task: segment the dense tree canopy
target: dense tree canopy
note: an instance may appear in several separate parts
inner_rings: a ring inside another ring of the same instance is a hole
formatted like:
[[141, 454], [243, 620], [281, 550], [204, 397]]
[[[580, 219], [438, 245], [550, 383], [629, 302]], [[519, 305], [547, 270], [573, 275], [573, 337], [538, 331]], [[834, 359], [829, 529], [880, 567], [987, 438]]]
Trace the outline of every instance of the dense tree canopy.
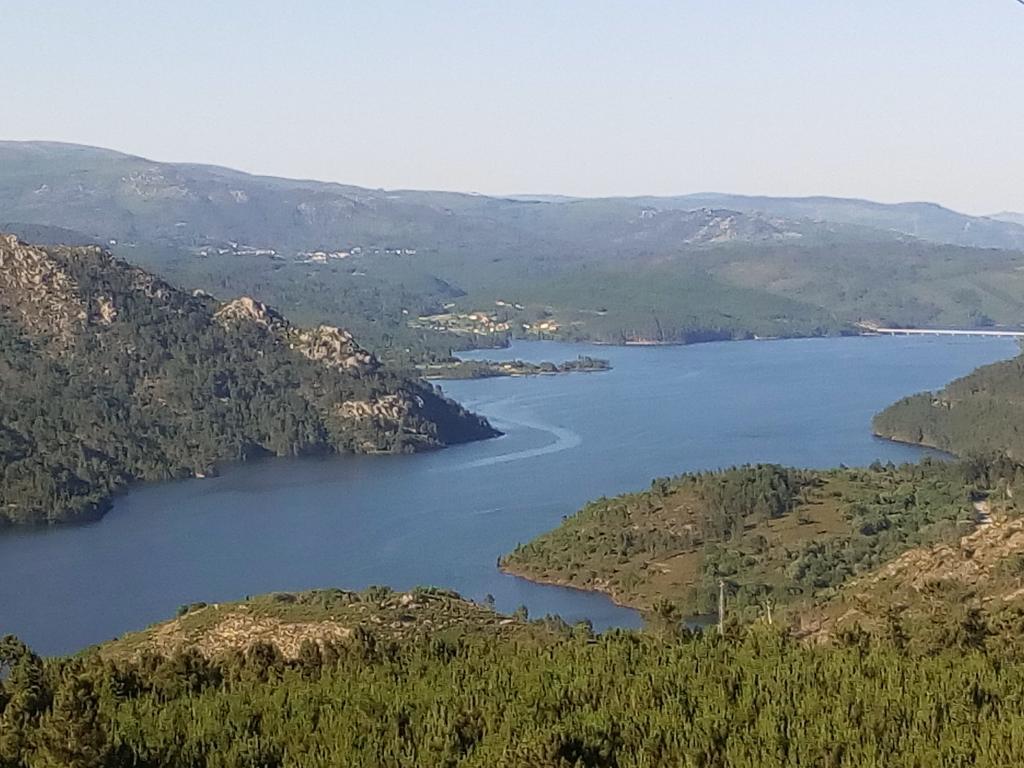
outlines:
[[460, 766], [524, 768], [703, 766], [770, 768], [776, 766], [895, 767], [1020, 765], [1024, 759], [1019, 701], [1024, 694], [1024, 667], [1017, 646], [995, 648], [985, 622], [954, 620], [935, 644], [916, 652], [899, 639], [912, 628], [900, 628], [884, 638], [850, 631], [833, 646], [807, 646], [768, 626], [730, 627], [724, 637], [612, 632], [597, 638], [567, 630], [526, 641], [513, 635], [437, 636], [396, 643], [363, 631], [331, 644], [308, 643], [288, 659], [273, 645], [258, 644], [213, 659], [189, 651], [116, 660], [93, 654], [66, 660], [43, 660], [10, 637], [0, 649], [0, 764], [6, 768], [49, 765], [88, 767], [216, 766], [220, 768], [364, 766]]
[[987, 456], [995, 454], [1004, 454], [1024, 461], [1024, 355], [1013, 359], [981, 367], [968, 375], [951, 383], [937, 393], [926, 392], [902, 399], [876, 416], [872, 424], [877, 434], [899, 440], [932, 446], [961, 455]]

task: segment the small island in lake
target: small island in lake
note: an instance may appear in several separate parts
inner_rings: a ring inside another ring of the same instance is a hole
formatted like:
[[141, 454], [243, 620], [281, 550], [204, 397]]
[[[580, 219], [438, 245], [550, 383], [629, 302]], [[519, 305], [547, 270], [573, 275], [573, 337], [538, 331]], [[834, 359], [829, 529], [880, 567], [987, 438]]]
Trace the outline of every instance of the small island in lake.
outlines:
[[612, 367], [608, 360], [581, 355], [576, 359], [557, 364], [550, 362], [533, 363], [520, 360], [507, 361], [463, 360], [455, 358], [442, 362], [426, 364], [419, 367], [423, 379], [443, 379], [454, 380], [505, 377], [548, 375], [583, 372], [585, 373], [607, 371]]

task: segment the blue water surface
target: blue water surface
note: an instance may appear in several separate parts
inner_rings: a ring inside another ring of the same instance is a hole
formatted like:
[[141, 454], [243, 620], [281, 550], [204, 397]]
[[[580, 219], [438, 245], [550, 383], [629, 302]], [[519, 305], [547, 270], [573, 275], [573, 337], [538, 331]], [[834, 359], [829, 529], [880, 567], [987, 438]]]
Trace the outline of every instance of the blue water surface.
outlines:
[[356, 589], [379, 583], [402, 589], [428, 584], [452, 588], [475, 600], [493, 594], [499, 609], [510, 611], [525, 603], [533, 617], [556, 612], [571, 622], [587, 617], [598, 628], [638, 625], [638, 616], [598, 595], [530, 583], [497, 572], [497, 557], [556, 524], [591, 498], [644, 488], [653, 477], [756, 461], [813, 467], [917, 460], [925, 451], [872, 438], [871, 414], [904, 395], [940, 386], [982, 364], [1013, 356], [1017, 346], [1007, 339], [859, 338], [711, 343], [684, 347], [600, 347], [537, 342], [474, 353], [473, 357], [559, 361], [585, 354], [611, 359], [611, 372], [443, 383], [446, 393], [493, 420], [506, 436], [425, 455], [270, 460], [226, 468], [220, 477], [140, 486], [120, 496], [109, 514], [99, 523], [58, 529], [14, 531], [0, 535], [0, 635], [14, 632], [43, 653], [66, 653], [171, 616], [179, 605], [195, 601], [225, 601], [263, 592], [333, 586]]

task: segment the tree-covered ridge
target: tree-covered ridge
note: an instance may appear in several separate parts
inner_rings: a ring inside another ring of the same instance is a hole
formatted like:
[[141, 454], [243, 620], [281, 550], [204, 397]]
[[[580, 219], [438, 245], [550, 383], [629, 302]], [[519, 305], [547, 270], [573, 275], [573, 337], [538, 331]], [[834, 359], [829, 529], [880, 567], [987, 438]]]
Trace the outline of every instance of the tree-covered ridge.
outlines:
[[397, 640], [378, 627], [329, 642], [305, 641], [295, 656], [267, 642], [212, 657], [193, 650], [120, 656], [91, 653], [68, 659], [41, 659], [12, 637], [0, 642], [0, 766], [74, 766], [78, 768], [257, 768], [399, 767], [418, 768], [659, 768], [663, 766], [888, 768], [932, 766], [1005, 767], [1024, 763], [1020, 701], [1024, 693], [1020, 618], [997, 631], [983, 620], [950, 618], [926, 647], [906, 644], [917, 630], [895, 618], [888, 633], [845, 632], [825, 646], [796, 641], [778, 626], [729, 624], [724, 634], [610, 632], [599, 637], [557, 626], [529, 635], [498, 630], [502, 618], [492, 613], [488, 624], [433, 636], [425, 632]]
[[[809, 527], [823, 548], [792, 547], [816, 577], [844, 576], [881, 562], [887, 565], [846, 582], [839, 595], [873, 577], [884, 594], [895, 585], [886, 574], [919, 570], [922, 583], [906, 585], [930, 602], [930, 611], [906, 610], [882, 593], [876, 614], [810, 634], [730, 596], [724, 631], [688, 632], [666, 599], [650, 617], [650, 632], [614, 631], [595, 637], [586, 624], [570, 627], [556, 618], [506, 617], [443, 590], [423, 588], [400, 594], [379, 586], [359, 593], [334, 590], [269, 595], [231, 604], [183, 606], [178, 618], [67, 659], [41, 659], [12, 637], [0, 641], [0, 767], [69, 766], [95, 767], [442, 766], [533, 768], [687, 766], [1007, 766], [1024, 762], [1019, 701], [1024, 695], [1024, 611], [1019, 563], [1024, 531], [1012, 497], [1024, 479], [1024, 468], [1006, 459], [815, 472], [766, 465], [655, 480], [649, 493], [596, 502], [581, 514], [621, 522], [625, 506], [631, 535], [663, 509], [662, 522], [678, 519], [673, 535], [687, 530], [719, 540], [736, 555], [758, 534], [768, 545], [769, 560], [742, 559], [746, 568], [768, 574], [778, 570], [775, 522]], [[933, 565], [948, 569], [939, 579], [908, 547], [933, 548]], [[842, 510], [844, 531], [818, 529]], [[1007, 592], [980, 596], [994, 578]], [[959, 588], [974, 577], [974, 596]], [[758, 601], [781, 593], [751, 592]], [[954, 560], [965, 573], [947, 573]]]
[[878, 435], [902, 441], [927, 445], [961, 455], [981, 455], [1004, 454], [1018, 460], [1024, 459], [1024, 355], [1013, 359], [981, 367], [970, 374], [951, 383], [936, 393], [926, 392], [904, 398], [878, 414], [873, 420], [873, 429]]
[[747, 467], [654, 480], [650, 490], [592, 502], [553, 530], [521, 546], [501, 560], [502, 569], [527, 578], [605, 592], [620, 602], [646, 609], [669, 604], [685, 615], [709, 610], [716, 604], [720, 582], [724, 582], [732, 610], [744, 615], [761, 615], [769, 606], [826, 597], [850, 578], [878, 567], [912, 547], [956, 541], [976, 525], [973, 498], [994, 481], [972, 463], [950, 464], [928, 460], [899, 467], [876, 465], [866, 469], [794, 470], [770, 465]]
[[334, 328], [298, 329], [256, 301], [241, 300], [222, 305], [207, 295], [182, 292], [146, 272], [116, 260], [97, 248], [32, 248], [5, 236], [0, 246], [0, 522], [60, 522], [99, 514], [112, 492], [133, 480], [154, 480], [209, 473], [219, 461], [244, 459], [262, 454], [291, 455], [315, 452], [404, 452], [496, 435], [487, 422], [443, 398], [431, 386], [383, 367], [344, 332]]

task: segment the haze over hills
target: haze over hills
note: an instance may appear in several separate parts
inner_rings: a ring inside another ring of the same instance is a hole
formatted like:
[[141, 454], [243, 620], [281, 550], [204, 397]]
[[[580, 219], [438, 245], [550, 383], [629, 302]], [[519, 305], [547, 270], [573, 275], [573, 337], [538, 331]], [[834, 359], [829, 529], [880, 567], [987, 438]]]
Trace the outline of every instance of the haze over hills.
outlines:
[[332, 183], [255, 176], [220, 167], [157, 162], [104, 149], [42, 142], [0, 142], [0, 219], [12, 231], [39, 242], [103, 242], [125, 258], [185, 286], [223, 295], [247, 294], [274, 305], [303, 323], [328, 322], [350, 328], [376, 351], [390, 358], [447, 353], [450, 347], [496, 343], [509, 334], [606, 341], [681, 342], [761, 336], [804, 336], [854, 331], [858, 320], [914, 325], [1016, 325], [1024, 319], [1024, 226], [1008, 221], [967, 216], [926, 202], [891, 205], [833, 198], [775, 198], [709, 194], [668, 197], [586, 199], [522, 195], [500, 198], [451, 192], [376, 190]]
[[[1017, 220], [968, 216], [931, 203], [882, 204], [869, 201], [828, 197], [782, 198], [705, 193], [666, 197], [573, 198], [553, 195], [496, 197], [440, 191], [376, 190], [335, 183], [256, 176], [216, 166], [156, 162], [106, 149], [48, 142], [0, 142], [0, 204], [7, 220], [64, 227], [97, 237], [195, 244], [205, 240], [249, 240], [254, 245], [278, 248], [342, 248], [356, 243], [401, 245], [402, 238], [415, 238], [424, 248], [463, 244], [479, 237], [497, 238], [500, 243], [571, 239], [650, 238], [665, 226], [655, 226], [656, 214], [672, 212], [672, 224], [688, 223], [697, 227], [671, 233], [683, 242], [752, 239], [780, 233], [763, 222], [764, 217], [807, 221], [787, 225], [794, 232], [806, 234], [811, 221], [854, 225], [905, 234], [930, 241], [977, 247], [1024, 248], [1024, 226]], [[755, 224], [747, 229], [706, 231], [700, 228], [720, 223], [710, 213], [681, 218], [677, 212], [715, 209], [747, 214]], [[601, 232], [581, 227], [596, 213], [601, 213]]]
[[[862, 199], [825, 196], [793, 197], [756, 196], [724, 193], [694, 193], [677, 196], [644, 196], [607, 198], [624, 204], [633, 203], [663, 210], [725, 209], [737, 212], [790, 219], [853, 225], [902, 234], [934, 242], [986, 248], [1024, 249], [1024, 214], [1004, 212], [987, 216], [974, 216], [961, 213], [931, 202], [881, 203]], [[515, 200], [555, 203], [585, 202], [592, 199], [553, 195], [524, 195], [511, 196]]]
[[8, 221], [62, 227], [92, 237], [192, 247], [238, 243], [292, 257], [299, 250], [377, 246], [394, 249], [457, 249], [486, 246], [491, 253], [508, 249], [585, 247], [610, 257], [631, 244], [697, 244], [814, 234], [817, 228], [810, 222], [780, 222], [751, 209], [742, 213], [725, 205], [679, 204], [684, 198], [666, 198], [664, 207], [630, 198], [524, 200], [438, 191], [376, 190], [332, 183], [255, 176], [220, 167], [155, 162], [106, 150], [67, 144], [0, 142], [0, 208]]
[[726, 194], [695, 194], [669, 198], [648, 198], [667, 206], [672, 202], [685, 207], [704, 206], [721, 207], [744, 212], [758, 212], [774, 216], [809, 219], [862, 226], [901, 233], [929, 241], [985, 248], [1024, 249], [1024, 220], [1009, 218], [969, 216], [930, 202], [909, 202], [886, 204], [865, 200], [824, 196], [802, 197], [773, 197]]
[[1024, 213], [1005, 211], [990, 216], [989, 218], [1004, 222], [1008, 222], [1019, 225], [1024, 226]]

